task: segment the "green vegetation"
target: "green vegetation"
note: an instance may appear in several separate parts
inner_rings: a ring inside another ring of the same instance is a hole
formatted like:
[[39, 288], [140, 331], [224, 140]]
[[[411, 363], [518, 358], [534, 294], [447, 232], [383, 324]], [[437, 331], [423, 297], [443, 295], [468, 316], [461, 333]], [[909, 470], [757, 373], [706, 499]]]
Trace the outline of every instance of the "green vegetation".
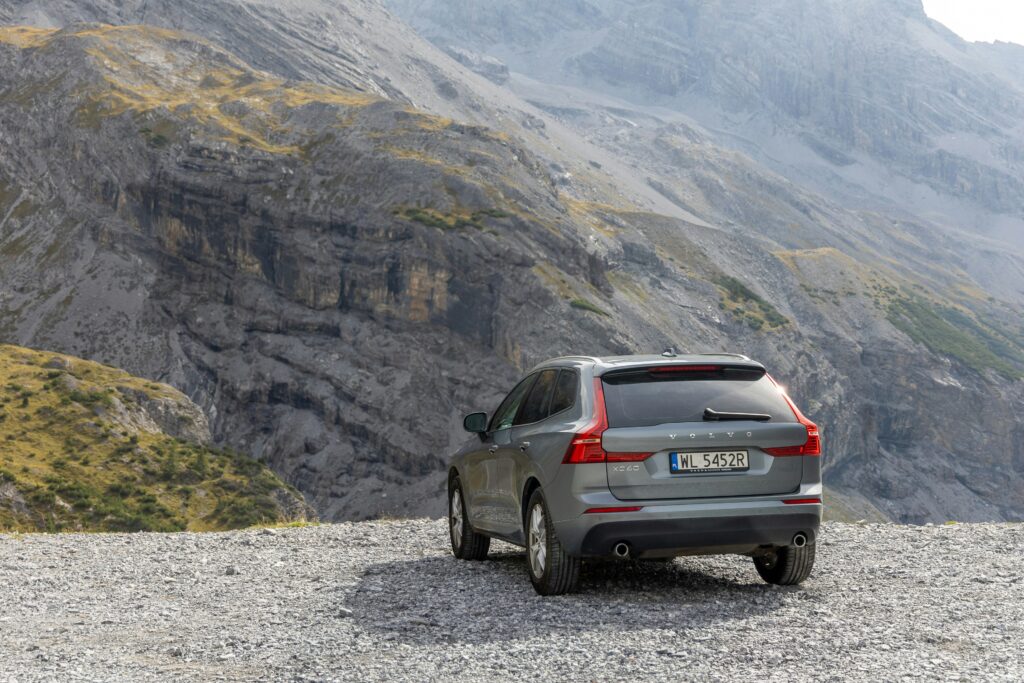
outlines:
[[800, 288], [813, 300], [823, 303], [828, 303], [834, 306], [838, 306], [841, 304], [840, 299], [840, 294], [844, 297], [856, 296], [856, 292], [845, 290], [842, 292], [827, 288], [817, 288], [809, 286], [805, 283], [801, 283]]
[[577, 298], [569, 302], [571, 307], [595, 313], [606, 317], [610, 316], [607, 312], [595, 304], [587, 300], [581, 298]]
[[192, 443], [141, 427], [145, 402], [156, 400], [186, 405], [186, 399], [174, 389], [135, 378], [120, 370], [82, 360], [0, 345], [0, 502], [0, 531], [165, 531], [226, 529], [289, 521], [276, 499], [298, 496], [262, 464], [243, 455]]
[[434, 209], [407, 208], [396, 210], [395, 214], [406, 219], [443, 230], [452, 230], [470, 227], [482, 230], [486, 227], [483, 222], [484, 217], [499, 218], [507, 218], [510, 214], [499, 209], [486, 209], [473, 212], [459, 211], [448, 213], [443, 213]]
[[712, 280], [718, 285], [722, 292], [724, 298], [719, 308], [736, 316], [755, 330], [773, 330], [785, 327], [790, 321], [769, 303], [737, 279], [727, 275], [721, 275]]
[[1024, 350], [1019, 344], [964, 312], [953, 308], [934, 304], [918, 296], [904, 294], [889, 300], [886, 316], [894, 326], [936, 354], [954, 358], [978, 372], [991, 369], [1010, 379], [1024, 378]]
[[[158, 149], [166, 147], [171, 143], [171, 138], [175, 133], [174, 127], [164, 121], [159, 124], [157, 131], [147, 126], [140, 128], [140, 132], [146, 140], [147, 144], [151, 147]], [[243, 140], [239, 139], [240, 144], [245, 144]]]

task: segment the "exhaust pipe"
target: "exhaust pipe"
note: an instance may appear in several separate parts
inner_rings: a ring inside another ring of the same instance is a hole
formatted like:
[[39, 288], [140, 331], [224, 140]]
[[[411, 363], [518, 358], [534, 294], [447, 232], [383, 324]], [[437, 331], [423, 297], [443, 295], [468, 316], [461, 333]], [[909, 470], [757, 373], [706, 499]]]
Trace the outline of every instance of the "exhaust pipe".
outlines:
[[629, 544], [625, 542], [620, 542], [614, 546], [613, 551], [615, 556], [621, 559], [627, 559], [630, 555], [631, 548]]
[[795, 534], [792, 541], [792, 545], [798, 548], [801, 548], [807, 545], [807, 537], [804, 533], [800, 532]]

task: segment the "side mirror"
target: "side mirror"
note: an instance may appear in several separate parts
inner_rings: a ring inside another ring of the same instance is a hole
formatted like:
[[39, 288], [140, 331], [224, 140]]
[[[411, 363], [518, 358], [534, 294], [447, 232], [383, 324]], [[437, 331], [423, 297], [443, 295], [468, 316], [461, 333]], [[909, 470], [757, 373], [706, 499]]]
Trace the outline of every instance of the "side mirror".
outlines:
[[465, 416], [463, 423], [464, 428], [467, 432], [479, 434], [486, 432], [487, 428], [487, 414], [484, 412], [475, 412]]

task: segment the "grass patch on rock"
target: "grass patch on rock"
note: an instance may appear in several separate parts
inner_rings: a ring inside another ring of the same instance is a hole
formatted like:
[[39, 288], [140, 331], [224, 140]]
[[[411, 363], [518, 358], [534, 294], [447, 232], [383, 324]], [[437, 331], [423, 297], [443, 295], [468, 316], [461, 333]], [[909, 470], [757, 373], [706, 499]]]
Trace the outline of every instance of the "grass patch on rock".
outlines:
[[243, 455], [171, 436], [147, 416], [146, 405], [156, 401], [164, 411], [181, 409], [179, 424], [190, 426], [189, 401], [173, 388], [139, 379], [114, 368], [74, 358], [0, 344], [0, 531], [154, 531], [217, 530], [294, 521], [293, 510], [305, 510], [300, 496], [262, 464]]
[[586, 299], [576, 298], [569, 302], [571, 307], [590, 312], [603, 316], [609, 317], [609, 313], [595, 304]]
[[[219, 49], [175, 31], [148, 26], [88, 25], [62, 31], [14, 27], [0, 28], [0, 41], [23, 49], [48, 50], [59, 35], [62, 50], [71, 44], [103, 77], [76, 94], [80, 101], [76, 111], [76, 124], [96, 130], [108, 119], [125, 115], [157, 121], [164, 125], [200, 130], [214, 138], [271, 154], [301, 156], [303, 151], [290, 133], [289, 116], [296, 109], [317, 104], [333, 109], [337, 115], [336, 124], [343, 125], [345, 112], [377, 103], [380, 98], [351, 90], [277, 78], [250, 68]], [[181, 45], [192, 40], [192, 51], [202, 51], [202, 59], [180, 62], [172, 75], [139, 55], [150, 55], [158, 48], [170, 56], [181, 51]], [[158, 150], [172, 144], [176, 137], [152, 124], [149, 131], [141, 130], [148, 145]], [[22, 99], [30, 100], [31, 92], [22, 94]]]
[[736, 278], [724, 274], [715, 278], [714, 282], [722, 292], [722, 300], [720, 308], [738, 318], [755, 330], [774, 330], [782, 328], [788, 325], [790, 321], [778, 311], [775, 307]]
[[898, 329], [936, 354], [957, 359], [965, 365], [979, 372], [991, 369], [1010, 379], [1024, 378], [1024, 350], [1019, 343], [1008, 338], [964, 312], [954, 308], [932, 303], [918, 296], [904, 294], [891, 299], [886, 310], [887, 319]]
[[417, 208], [413, 207], [396, 210], [395, 214], [405, 219], [442, 230], [455, 230], [469, 227], [482, 230], [486, 227], [484, 223], [484, 218], [505, 218], [511, 214], [499, 209], [486, 209], [472, 212], [466, 211], [455, 211], [446, 213], [430, 208]]

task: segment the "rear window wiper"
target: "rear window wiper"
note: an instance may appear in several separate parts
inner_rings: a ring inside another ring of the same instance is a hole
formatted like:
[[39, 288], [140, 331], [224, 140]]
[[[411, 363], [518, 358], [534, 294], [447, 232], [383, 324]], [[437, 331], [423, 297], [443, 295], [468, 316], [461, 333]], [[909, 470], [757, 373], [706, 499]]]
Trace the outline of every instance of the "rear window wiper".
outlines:
[[759, 421], [767, 421], [771, 419], [771, 416], [767, 414], [757, 413], [731, 412], [719, 412], [709, 408], [705, 408], [703, 415], [703, 421], [710, 421], [746, 420]]

